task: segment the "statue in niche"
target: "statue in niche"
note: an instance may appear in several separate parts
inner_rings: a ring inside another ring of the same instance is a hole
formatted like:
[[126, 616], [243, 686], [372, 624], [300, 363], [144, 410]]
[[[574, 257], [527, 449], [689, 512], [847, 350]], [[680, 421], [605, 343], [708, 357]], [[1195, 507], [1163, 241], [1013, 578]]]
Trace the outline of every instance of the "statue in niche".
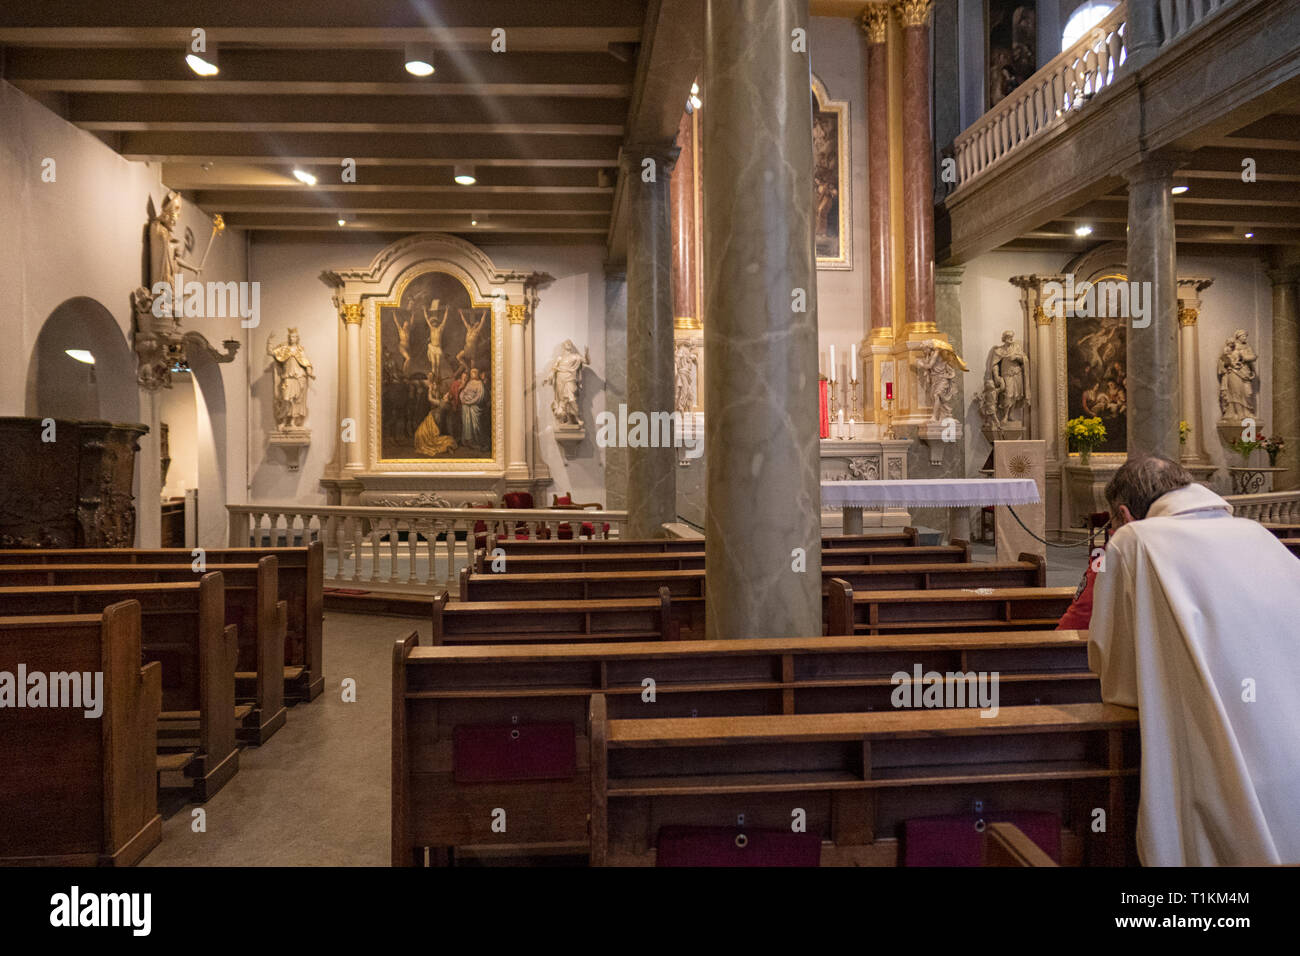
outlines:
[[557, 425], [582, 427], [584, 423], [580, 416], [579, 405], [581, 369], [585, 366], [591, 366], [587, 350], [580, 354], [571, 340], [566, 339], [560, 348], [560, 353], [548, 369], [545, 381], [553, 386], [554, 394], [551, 409]]
[[698, 389], [698, 356], [696, 348], [688, 343], [683, 342], [677, 344], [675, 348], [676, 390], [675, 409], [683, 413], [689, 412], [697, 405]]
[[1013, 330], [1002, 332], [1001, 344], [992, 348], [987, 356], [985, 380], [980, 405], [980, 411], [986, 425], [999, 431], [1008, 426], [1024, 428], [1029, 405], [1026, 387], [1028, 357], [1021, 343], [1016, 342]]
[[1221, 421], [1234, 423], [1256, 416], [1255, 383], [1257, 376], [1257, 354], [1247, 343], [1247, 332], [1238, 329], [1233, 338], [1228, 339], [1218, 361], [1217, 369]]
[[952, 417], [952, 402], [956, 389], [956, 374], [958, 370], [969, 371], [968, 367], [948, 342], [931, 338], [922, 343], [921, 354], [912, 364], [917, 371], [921, 387], [932, 410], [932, 421], [939, 422]]
[[315, 378], [312, 364], [301, 345], [298, 330], [290, 327], [287, 333], [287, 343], [276, 346], [273, 335], [267, 339], [267, 354], [275, 363], [274, 413], [278, 430], [303, 429], [307, 413], [307, 399], [308, 381]]

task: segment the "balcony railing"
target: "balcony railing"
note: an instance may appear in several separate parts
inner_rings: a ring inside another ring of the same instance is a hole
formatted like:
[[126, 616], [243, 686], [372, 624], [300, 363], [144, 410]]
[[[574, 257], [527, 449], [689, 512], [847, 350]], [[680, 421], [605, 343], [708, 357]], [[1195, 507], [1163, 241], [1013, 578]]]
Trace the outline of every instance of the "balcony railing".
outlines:
[[1269, 524], [1300, 524], [1300, 491], [1286, 491], [1227, 496], [1226, 500], [1233, 505], [1233, 513], [1235, 517], [1246, 518]]
[[1162, 48], [1172, 43], [1189, 31], [1224, 8], [1232, 4], [1236, 0], [1160, 0], [1159, 4], [1162, 32]]
[[1088, 34], [1036, 72], [953, 141], [956, 177], [955, 192], [1050, 130], [1062, 124], [1068, 114], [1082, 110], [1093, 97], [1112, 83], [1126, 58], [1125, 31], [1127, 8], [1122, 3], [1091, 30]]
[[472, 558], [477, 525], [482, 522], [486, 532], [544, 537], [547, 528], [551, 538], [581, 535], [583, 522], [591, 524], [595, 537], [624, 535], [628, 512], [603, 510], [446, 508], [342, 506], [290, 504], [229, 505], [229, 546], [298, 546], [317, 539], [324, 543], [326, 583], [336, 586], [381, 585], [394, 590], [423, 590], [436, 586], [453, 586], [458, 572]]

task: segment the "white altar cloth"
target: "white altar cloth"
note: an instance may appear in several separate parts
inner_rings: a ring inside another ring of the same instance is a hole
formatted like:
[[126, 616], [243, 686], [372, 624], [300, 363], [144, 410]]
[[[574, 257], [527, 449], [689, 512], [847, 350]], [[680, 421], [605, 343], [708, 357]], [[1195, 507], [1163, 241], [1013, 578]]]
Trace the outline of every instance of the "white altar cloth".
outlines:
[[821, 483], [822, 506], [855, 509], [867, 507], [973, 507], [991, 505], [1018, 505], [1039, 503], [1040, 499], [1037, 483], [1031, 478], [999, 479], [965, 479], [945, 478], [935, 479], [873, 480], [867, 481], [825, 481]]

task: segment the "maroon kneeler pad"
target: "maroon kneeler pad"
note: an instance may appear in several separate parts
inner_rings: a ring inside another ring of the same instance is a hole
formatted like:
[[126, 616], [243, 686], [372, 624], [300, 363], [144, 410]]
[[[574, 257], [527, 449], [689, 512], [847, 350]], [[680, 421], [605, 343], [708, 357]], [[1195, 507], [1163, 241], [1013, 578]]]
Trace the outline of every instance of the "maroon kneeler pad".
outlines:
[[453, 770], [456, 783], [506, 782], [526, 780], [571, 779], [576, 773], [576, 739], [573, 723], [541, 723], [537, 724], [476, 725], [456, 726], [453, 735]]
[[667, 826], [660, 829], [657, 842], [656, 866], [665, 867], [818, 867], [820, 862], [822, 837], [816, 833], [797, 833], [787, 830], [686, 826]]
[[959, 815], [916, 818], [904, 821], [903, 866], [972, 867], [982, 866], [983, 833], [976, 829], [977, 820], [982, 819], [987, 823], [1006, 822], [1016, 826], [1056, 862], [1060, 863], [1060, 819], [1054, 812], [1018, 811], [978, 815]]

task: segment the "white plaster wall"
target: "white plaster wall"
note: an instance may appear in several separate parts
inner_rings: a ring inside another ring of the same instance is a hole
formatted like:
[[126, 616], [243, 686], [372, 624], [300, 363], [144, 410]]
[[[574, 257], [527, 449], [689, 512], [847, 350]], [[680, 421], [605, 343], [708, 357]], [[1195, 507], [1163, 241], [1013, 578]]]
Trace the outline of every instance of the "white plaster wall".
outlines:
[[197, 438], [199, 421], [194, 384], [190, 375], [175, 376], [174, 388], [161, 392], [160, 420], [169, 426], [169, 442], [171, 462], [163, 490], [163, 497], [182, 496], [186, 490], [198, 487], [198, 461]]
[[[8, 84], [0, 80], [0, 265], [0, 294], [6, 304], [0, 318], [6, 348], [0, 350], [0, 415], [24, 415], [29, 362], [43, 323], [61, 302], [80, 295], [95, 300], [111, 313], [128, 348], [132, 332], [130, 293], [145, 282], [145, 230], [150, 198], [157, 209], [165, 192], [157, 167], [125, 160], [89, 133], [81, 131]], [[224, 448], [211, 449], [223, 464], [225, 484], [243, 492], [246, 444], [231, 423], [244, 421], [247, 389], [242, 361], [219, 366], [226, 413], [221, 425]], [[158, 492], [158, 435], [145, 437], [137, 461], [137, 496], [142, 544], [158, 532], [157, 506], [141, 500]], [[201, 280], [244, 281], [247, 273], [243, 233], [230, 229], [216, 241]], [[186, 328], [204, 333], [215, 346], [228, 337], [248, 344], [238, 318], [186, 320]], [[202, 254], [211, 233], [211, 220], [193, 206], [185, 204], [179, 227], [192, 229], [196, 240], [195, 259]], [[224, 512], [225, 490], [219, 486], [208, 490], [208, 503]], [[42, 181], [42, 162], [47, 158], [54, 160], [55, 182]], [[139, 405], [130, 417], [137, 422], [147, 416]], [[149, 461], [149, 472], [142, 475], [140, 465]]]
[[[1202, 276], [1214, 279], [1214, 284], [1203, 293], [1199, 322], [1200, 393], [1204, 447], [1211, 461], [1221, 468], [1238, 463], [1236, 455], [1224, 447], [1213, 427], [1219, 415], [1215, 364], [1226, 339], [1238, 329], [1244, 329], [1259, 356], [1261, 388], [1258, 398], [1259, 420], [1264, 428], [1271, 424], [1271, 362], [1272, 292], [1264, 263], [1259, 259], [1236, 256], [1211, 257], [1187, 256], [1178, 259], [1178, 276]], [[968, 475], [976, 476], [990, 449], [979, 430], [981, 424], [976, 403], [988, 350], [998, 344], [1002, 330], [1013, 329], [1022, 343], [1034, 330], [1025, 328], [1019, 290], [1008, 281], [1011, 276], [1034, 273], [1057, 273], [1071, 256], [1045, 252], [994, 252], [969, 261], [962, 279], [961, 296], [965, 357], [972, 370], [964, 376], [968, 400], [963, 419], [968, 437], [966, 466]], [[1226, 471], [1215, 475], [1216, 488], [1228, 491]]]

